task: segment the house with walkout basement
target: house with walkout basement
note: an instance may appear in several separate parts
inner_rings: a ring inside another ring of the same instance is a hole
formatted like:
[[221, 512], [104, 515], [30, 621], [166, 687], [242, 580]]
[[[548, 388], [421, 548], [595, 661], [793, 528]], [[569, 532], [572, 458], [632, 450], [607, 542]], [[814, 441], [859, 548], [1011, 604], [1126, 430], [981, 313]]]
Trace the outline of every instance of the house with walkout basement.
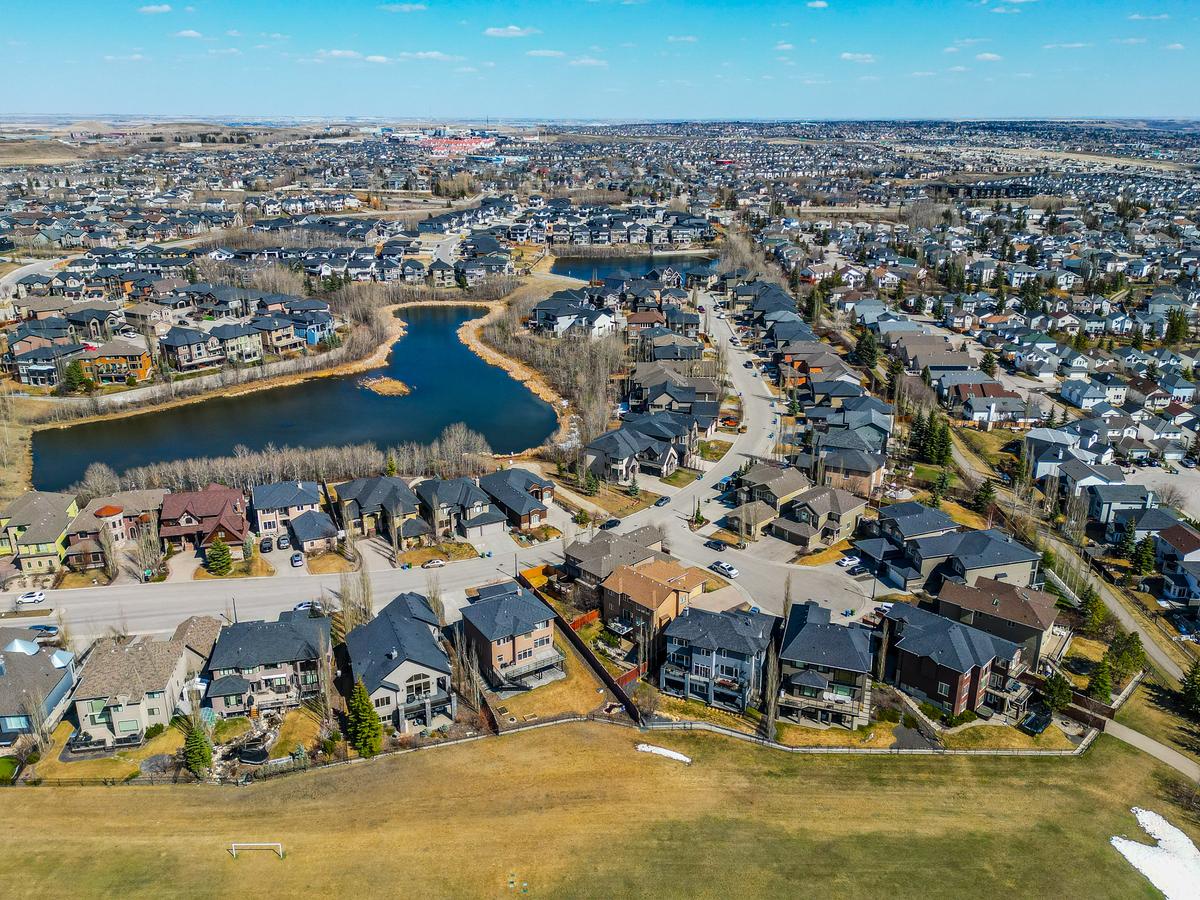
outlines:
[[480, 673], [495, 689], [530, 689], [564, 674], [564, 656], [554, 645], [554, 612], [539, 598], [512, 580], [479, 588], [475, 600], [462, 610], [462, 637], [478, 661]]
[[93, 647], [87, 658], [72, 698], [79, 730], [70, 744], [77, 751], [141, 745], [147, 728], [157, 725], [167, 726], [183, 701], [187, 670], [184, 644], [178, 641], [155, 641], [145, 637], [132, 640], [124, 638], [101, 638]]
[[776, 623], [775, 617], [760, 613], [731, 610], [717, 613], [695, 608], [686, 608], [665, 627], [665, 660], [660, 668], [658, 683], [660, 690], [673, 695], [740, 712], [759, 701], [763, 690], [765, 661]]
[[426, 598], [416, 593], [404, 593], [392, 600], [371, 621], [352, 630], [346, 635], [346, 649], [351, 668], [348, 688], [361, 678], [381, 721], [402, 733], [431, 727], [438, 716], [453, 721], [457, 703], [451, 687], [451, 663], [440, 639], [439, 621]]
[[315, 481], [288, 481], [253, 486], [251, 490], [251, 508], [255, 531], [260, 536], [274, 536], [288, 531], [289, 522], [303, 513], [318, 510], [320, 505], [320, 489]]
[[869, 723], [872, 699], [871, 680], [873, 661], [870, 631], [856, 623], [842, 625], [831, 622], [830, 610], [812, 601], [793, 604], [788, 612], [780, 652], [781, 673], [778, 706], [780, 717], [801, 722], [805, 721], [856, 729]]
[[282, 612], [276, 622], [257, 620], [225, 625], [218, 636], [209, 661], [210, 680], [207, 698], [217, 717], [253, 715], [270, 710], [284, 711], [295, 708], [325, 691], [332, 655], [329, 618], [303, 610]]
[[51, 730], [57, 725], [63, 703], [75, 684], [76, 664], [74, 655], [68, 650], [39, 643], [40, 633], [26, 628], [0, 628], [0, 748], [12, 747], [21, 737], [39, 728]]

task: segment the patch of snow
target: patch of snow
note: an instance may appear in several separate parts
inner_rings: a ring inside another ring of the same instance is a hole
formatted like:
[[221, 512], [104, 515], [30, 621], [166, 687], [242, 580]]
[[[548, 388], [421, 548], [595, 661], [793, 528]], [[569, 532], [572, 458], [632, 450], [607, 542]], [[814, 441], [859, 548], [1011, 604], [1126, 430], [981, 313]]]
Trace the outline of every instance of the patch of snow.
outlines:
[[688, 757], [675, 751], [660, 747], [643, 743], [639, 743], [635, 748], [640, 752], [650, 753], [691, 765], [692, 760]]
[[1188, 836], [1157, 813], [1134, 807], [1132, 811], [1144, 831], [1158, 841], [1152, 846], [1122, 837], [1112, 837], [1110, 843], [1169, 900], [1195, 900], [1200, 897], [1200, 852]]

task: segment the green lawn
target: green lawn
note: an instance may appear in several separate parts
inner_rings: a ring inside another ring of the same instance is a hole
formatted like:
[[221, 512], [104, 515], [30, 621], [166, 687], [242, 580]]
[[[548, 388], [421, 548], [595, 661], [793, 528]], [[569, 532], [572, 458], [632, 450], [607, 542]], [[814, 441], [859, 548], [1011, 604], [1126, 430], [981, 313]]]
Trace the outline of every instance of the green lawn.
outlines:
[[1178, 694], [1148, 680], [1140, 686], [1118, 712], [1117, 721], [1177, 750], [1195, 761], [1200, 762], [1200, 722], [1183, 712], [1178, 706]]
[[660, 480], [672, 486], [682, 488], [695, 481], [699, 473], [690, 470], [682, 469], [678, 469], [670, 475]]
[[[576, 724], [282, 778], [237, 790], [219, 787], [20, 788], [4, 792], [5, 819], [22, 825], [7, 829], [0, 873], [7, 897], [44, 896], [46, 884], [69, 885], [73, 896], [242, 898], [251, 884], [260, 897], [374, 895], [399, 882], [412, 895], [436, 897], [687, 897], [951, 898], [978, 897], [1148, 898], [1160, 896], [1107, 842], [1121, 833], [1146, 841], [1129, 809], [1136, 805], [1158, 811], [1194, 838], [1200, 837], [1200, 825], [1184, 816], [1164, 789], [1172, 773], [1145, 755], [1103, 735], [1082, 758], [796, 756], [707, 734], [658, 733], [651, 736], [597, 724]], [[230, 840], [282, 841], [287, 859], [264, 853], [228, 854]], [[634, 750], [640, 740], [682, 752], [694, 760], [690, 766]]]
[[6, 783], [11, 782], [16, 773], [18, 765], [16, 760], [12, 757], [0, 757], [0, 783]]
[[212, 736], [214, 744], [222, 744], [227, 743], [247, 733], [251, 727], [249, 719], [242, 717], [235, 717], [216, 721]]

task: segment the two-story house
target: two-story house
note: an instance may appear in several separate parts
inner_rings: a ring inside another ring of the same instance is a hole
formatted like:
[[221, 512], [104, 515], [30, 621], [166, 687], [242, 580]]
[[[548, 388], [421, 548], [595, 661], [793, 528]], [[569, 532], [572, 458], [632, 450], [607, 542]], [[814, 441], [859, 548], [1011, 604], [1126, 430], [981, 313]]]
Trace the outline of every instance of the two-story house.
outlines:
[[210, 683], [206, 697], [218, 717], [242, 716], [264, 711], [293, 709], [326, 690], [332, 655], [329, 618], [302, 610], [282, 612], [276, 622], [259, 620], [233, 623], [222, 628], [209, 660]]
[[420, 512], [436, 536], [460, 535], [468, 539], [479, 539], [502, 532], [507, 521], [505, 513], [493, 508], [491, 498], [473, 480], [466, 478], [447, 480], [433, 478], [417, 483], [415, 490], [420, 502]]
[[563, 675], [565, 657], [554, 645], [554, 612], [543, 601], [514, 581], [479, 587], [475, 601], [462, 610], [462, 637], [478, 662], [481, 675], [494, 687], [534, 687]]
[[74, 655], [68, 650], [40, 643], [41, 633], [25, 628], [0, 628], [0, 746], [9, 747], [41, 725], [52, 730], [57, 724], [61, 705], [75, 684], [76, 672]]
[[72, 740], [72, 746], [81, 749], [110, 748], [141, 745], [147, 729], [155, 725], [168, 725], [183, 697], [187, 671], [184, 645], [177, 641], [156, 641], [148, 639], [101, 638], [94, 646], [85, 663], [73, 696], [79, 732]]
[[3, 547], [12, 557], [16, 568], [24, 573], [48, 573], [58, 571], [62, 566], [66, 550], [68, 528], [79, 512], [75, 496], [71, 494], [35, 491], [29, 491], [14, 499], [0, 514], [0, 529]]
[[435, 716], [453, 722], [457, 704], [451, 686], [451, 663], [440, 641], [439, 621], [426, 598], [416, 593], [404, 593], [392, 600], [371, 621], [352, 630], [346, 635], [346, 647], [351, 667], [350, 685], [361, 678], [381, 721], [402, 733], [434, 726]]
[[432, 534], [431, 526], [420, 516], [420, 501], [406, 481], [396, 476], [377, 476], [357, 480], [338, 485], [335, 490], [339, 522], [348, 532], [366, 536], [381, 534], [403, 549], [420, 542]]
[[760, 700], [764, 682], [764, 664], [776, 621], [774, 617], [756, 612], [728, 611], [717, 613], [695, 608], [686, 608], [665, 627], [665, 660], [659, 671], [659, 688], [665, 692], [688, 699], [695, 699], [712, 706], [742, 711]]
[[1022, 658], [1029, 667], [1036, 668], [1051, 637], [1051, 631], [1057, 618], [1057, 601], [1053, 594], [989, 578], [980, 578], [971, 586], [950, 582], [944, 584], [937, 600], [936, 610], [938, 614], [1023, 646]]
[[554, 483], [523, 468], [505, 468], [479, 477], [479, 486], [492, 500], [496, 508], [504, 513], [513, 527], [523, 530], [537, 527], [546, 521], [549, 513], [549, 505], [553, 498]]
[[873, 667], [870, 631], [855, 623], [844, 625], [831, 623], [830, 610], [812, 601], [793, 604], [788, 612], [780, 653], [781, 670], [778, 708], [781, 716], [800, 722], [805, 720], [856, 729], [869, 723], [871, 707], [871, 674]]
[[251, 490], [251, 507], [255, 531], [260, 536], [274, 536], [286, 532], [291, 521], [306, 512], [320, 510], [320, 489], [315, 481], [289, 481], [254, 486]]
[[649, 559], [635, 565], [618, 565], [600, 585], [601, 614], [609, 630], [632, 641], [644, 650], [643, 659], [652, 664], [658, 659], [663, 629], [702, 595], [707, 578], [705, 571], [697, 567], [685, 567], [673, 560]]
[[164, 494], [161, 510], [159, 536], [165, 543], [182, 550], [205, 550], [218, 540], [224, 541], [238, 555], [249, 531], [245, 499], [240, 490], [213, 483], [201, 491], [190, 491]]

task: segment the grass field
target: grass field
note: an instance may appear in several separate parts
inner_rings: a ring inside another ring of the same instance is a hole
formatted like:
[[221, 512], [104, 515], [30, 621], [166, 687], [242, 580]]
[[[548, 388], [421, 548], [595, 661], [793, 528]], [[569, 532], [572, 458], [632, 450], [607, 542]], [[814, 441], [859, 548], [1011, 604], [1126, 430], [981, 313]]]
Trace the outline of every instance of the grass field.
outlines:
[[17, 760], [10, 756], [0, 757], [0, 783], [7, 783], [12, 781], [17, 769]]
[[[1125, 898], [1158, 896], [1107, 842], [1112, 834], [1144, 837], [1129, 810], [1135, 804], [1159, 811], [1196, 838], [1200, 830], [1163, 796], [1162, 766], [1105, 736], [1079, 759], [831, 757], [784, 754], [706, 734], [658, 734], [653, 741], [693, 758], [690, 767], [633, 750], [641, 735], [624, 729], [588, 724], [563, 726], [281, 779], [241, 789], [209, 787], [19, 789], [5, 794], [6, 832], [0, 872], [7, 897], [44, 896], [47, 884], [68, 885], [75, 896], [184, 897], [375, 895], [403, 883], [405, 892], [424, 897], [507, 897], [522, 893], [558, 897], [890, 897], [949, 898], [1015, 896]], [[230, 840], [280, 840], [288, 854], [283, 861], [268, 853], [227, 854]]]
[[847, 539], [820, 551], [798, 554], [791, 560], [793, 564], [810, 567], [824, 565], [842, 559], [850, 549], [850, 543]]
[[1057, 725], [1051, 724], [1042, 734], [1035, 737], [1026, 734], [1011, 726], [1000, 726], [980, 725], [943, 736], [942, 743], [948, 749], [1032, 749], [1065, 750], [1073, 749], [1074, 745]]
[[700, 457], [706, 461], [715, 462], [720, 460], [729, 450], [732, 446], [732, 442], [715, 439], [699, 442]]
[[842, 728], [819, 728], [796, 725], [785, 722], [777, 722], [776, 739], [779, 743], [795, 747], [847, 747], [890, 748], [895, 742], [895, 724], [883, 722], [872, 723], [853, 731]]
[[284, 716], [277, 739], [270, 749], [269, 755], [271, 759], [279, 759], [291, 756], [298, 744], [310, 751], [318, 736], [320, 731], [320, 721], [313, 713], [303, 707], [289, 711]]
[[58, 758], [73, 730], [73, 725], [64, 721], [58, 725], [53, 734], [51, 747], [43, 754], [41, 760], [31, 767], [35, 776], [45, 780], [68, 779], [105, 779], [122, 780], [138, 773], [142, 761], [159, 754], [173, 754], [183, 745], [184, 737], [182, 731], [174, 727], [169, 727], [161, 734], [136, 748], [120, 751], [111, 756], [63, 762]]
[[1177, 694], [1147, 680], [1137, 688], [1118, 713], [1116, 720], [1176, 750], [1200, 763], [1200, 723], [1179, 710]]
[[527, 715], [542, 719], [561, 714], [586, 714], [596, 709], [612, 697], [603, 689], [601, 683], [571, 646], [561, 637], [556, 639], [555, 645], [565, 656], [564, 669], [567, 677], [504, 700], [488, 698], [497, 716], [510, 727], [514, 723], [507, 723], [508, 718], [515, 717], [518, 725]]
[[216, 576], [202, 566], [198, 567], [193, 574], [193, 580], [201, 580], [223, 578], [266, 577], [275, 575], [275, 568], [257, 553], [251, 561], [241, 560], [235, 560], [229, 573], [224, 576]]

